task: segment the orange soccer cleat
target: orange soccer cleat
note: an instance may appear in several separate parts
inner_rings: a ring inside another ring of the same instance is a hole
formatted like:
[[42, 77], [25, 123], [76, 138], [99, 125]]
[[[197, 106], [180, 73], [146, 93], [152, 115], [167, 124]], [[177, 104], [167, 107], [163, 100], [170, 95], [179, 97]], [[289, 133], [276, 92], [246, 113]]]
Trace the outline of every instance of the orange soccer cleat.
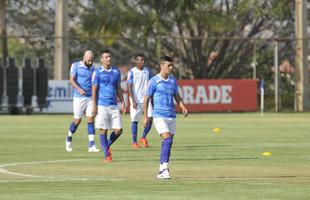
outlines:
[[104, 162], [112, 162], [112, 157], [111, 156], [107, 156], [104, 160]]
[[112, 154], [110, 146], [107, 150], [108, 152], [108, 156], [111, 157], [112, 160]]
[[146, 138], [141, 138], [140, 141], [146, 149], [147, 147], [148, 149], [149, 145], [148, 142]]
[[137, 149], [141, 148], [140, 147], [140, 145], [136, 142], [134, 143], [132, 143], [132, 148]]

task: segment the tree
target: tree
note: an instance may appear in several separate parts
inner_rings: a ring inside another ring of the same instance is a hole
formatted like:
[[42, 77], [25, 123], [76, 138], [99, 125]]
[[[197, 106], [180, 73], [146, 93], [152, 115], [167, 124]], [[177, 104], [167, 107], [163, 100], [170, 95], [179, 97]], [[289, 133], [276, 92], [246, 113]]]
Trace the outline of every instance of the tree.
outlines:
[[6, 65], [6, 58], [8, 57], [8, 53], [6, 29], [6, 0], [2, 0], [1, 2], [0, 0], [0, 30], [1, 44], [2, 52], [3, 64]]
[[[236, 78], [249, 77], [251, 72], [251, 56], [248, 52], [252, 52], [255, 39], [263, 37], [268, 32], [269, 38], [285, 36], [292, 33], [293, 29], [288, 22], [292, 20], [292, 6], [292, 2], [288, 0], [277, 0], [273, 1], [267, 0], [254, 0], [250, 1], [244, 0], [202, 0], [158, 1], [154, 0], [116, 1], [106, 1], [92, 1], [93, 6], [87, 8], [88, 12], [83, 14], [83, 29], [93, 35], [109, 37], [113, 35], [110, 45], [127, 51], [122, 50], [121, 52], [128, 52], [144, 50], [154, 65], [157, 62], [158, 54], [163, 53], [169, 53], [173, 52], [175, 57], [181, 58], [181, 62], [192, 71], [195, 78]], [[258, 53], [270, 46], [270, 41], [256, 45]], [[208, 63], [208, 59], [213, 51], [219, 53], [214, 62]], [[264, 63], [269, 61], [271, 56], [263, 57], [258, 60]], [[277, 30], [285, 30], [283, 33]]]

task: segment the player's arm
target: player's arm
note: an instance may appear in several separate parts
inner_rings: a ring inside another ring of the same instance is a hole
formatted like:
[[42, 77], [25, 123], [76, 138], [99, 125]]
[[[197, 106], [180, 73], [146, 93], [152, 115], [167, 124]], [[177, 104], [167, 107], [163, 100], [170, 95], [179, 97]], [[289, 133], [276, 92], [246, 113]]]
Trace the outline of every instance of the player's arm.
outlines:
[[97, 92], [98, 86], [96, 85], [92, 85], [92, 100], [93, 106], [92, 111], [92, 115], [94, 118], [97, 114]]
[[120, 85], [120, 83], [119, 81], [117, 85], [117, 89], [116, 93], [117, 91], [117, 96], [120, 101], [122, 105], [122, 112], [125, 113], [126, 111], [126, 106], [123, 96], [123, 92]]
[[133, 84], [132, 83], [128, 83], [128, 88], [129, 88], [128, 92], [131, 99], [132, 100], [133, 108], [137, 109], [137, 104], [134, 97], [133, 92]]
[[77, 66], [73, 65], [71, 67], [70, 77], [69, 80], [71, 84], [80, 94], [81, 95], [85, 95], [86, 93], [83, 89], [79, 87], [79, 86], [76, 82], [76, 75], [77, 75], [76, 71], [76, 67]]
[[179, 94], [180, 93], [176, 93], [174, 96], [175, 99], [177, 103], [180, 107], [182, 111], [182, 112], [184, 115], [184, 117], [187, 117], [188, 115], [188, 111], [182, 99]]
[[137, 104], [136, 102], [133, 93], [134, 95], [133, 88], [133, 72], [130, 70], [128, 73], [127, 80], [128, 90], [129, 96], [131, 99], [132, 104], [133, 108], [137, 109]]
[[98, 76], [95, 70], [92, 75], [92, 100], [93, 106], [92, 111], [92, 115], [94, 118], [97, 114], [97, 100], [98, 96], [97, 98], [98, 84], [99, 84], [98, 80]]
[[148, 110], [149, 104], [151, 97], [151, 96], [146, 95], [144, 98], [143, 106], [144, 120], [143, 119], [144, 127], [145, 127], [147, 126], [149, 118], [148, 117]]

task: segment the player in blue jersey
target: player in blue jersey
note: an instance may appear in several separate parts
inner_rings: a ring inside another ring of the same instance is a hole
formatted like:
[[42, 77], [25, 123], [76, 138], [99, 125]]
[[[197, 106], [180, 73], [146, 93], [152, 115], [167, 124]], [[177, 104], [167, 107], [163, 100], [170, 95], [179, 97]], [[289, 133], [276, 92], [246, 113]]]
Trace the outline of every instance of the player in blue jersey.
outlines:
[[[120, 71], [115, 67], [111, 65], [111, 54], [109, 50], [104, 50], [101, 55], [100, 59], [102, 64], [93, 74], [92, 83], [92, 90], [93, 112], [93, 116], [96, 116], [96, 128], [99, 128], [100, 132], [100, 139], [101, 147], [105, 157], [106, 162], [112, 162], [112, 156], [110, 147], [115, 141], [122, 133], [122, 127], [121, 114], [119, 108], [117, 104], [117, 98], [119, 99], [122, 105], [122, 113], [126, 112], [126, 106], [123, 97], [123, 93], [121, 87], [120, 88], [121, 75]], [[107, 137], [107, 133], [110, 128], [114, 131], [110, 135], [109, 140]]]
[[[132, 147], [136, 149], [141, 147], [140, 146], [137, 141], [138, 122], [142, 115], [143, 109], [143, 102], [145, 94], [147, 89], [147, 85], [152, 75], [150, 69], [144, 66], [144, 54], [137, 54], [135, 57], [136, 67], [130, 69], [127, 80], [128, 86], [128, 90], [130, 97], [130, 115], [132, 123], [131, 125], [132, 131]], [[149, 105], [148, 116], [149, 118], [147, 126], [144, 129], [140, 141], [144, 147], [148, 148], [149, 144], [146, 137], [150, 130], [152, 125], [152, 104]]]
[[153, 117], [154, 125], [160, 136], [162, 140], [162, 145], [160, 157], [160, 164], [159, 173], [156, 178], [163, 179], [170, 179], [168, 165], [170, 157], [171, 148], [173, 141], [173, 137], [176, 132], [176, 115], [174, 103], [174, 99], [180, 107], [185, 117], [188, 115], [188, 111], [183, 102], [179, 94], [177, 82], [173, 75], [170, 75], [173, 67], [173, 59], [168, 56], [162, 56], [160, 62], [160, 73], [153, 77], [149, 82], [148, 89], [146, 95], [144, 99], [144, 125], [147, 126], [148, 121], [148, 117], [147, 113], [149, 102], [152, 98], [153, 102]]
[[99, 152], [100, 150], [96, 148], [94, 140], [95, 138], [94, 119], [92, 116], [92, 108], [91, 91], [92, 93], [91, 82], [92, 74], [94, 70], [93, 61], [94, 56], [92, 51], [88, 50], [84, 52], [83, 60], [78, 62], [74, 62], [71, 66], [70, 71], [70, 82], [74, 88], [73, 95], [73, 105], [74, 117], [73, 121], [70, 125], [68, 132], [68, 135], [66, 141], [66, 151], [71, 152], [72, 150], [72, 138], [78, 127], [81, 122], [81, 119], [84, 113], [86, 114], [88, 125], [88, 133], [89, 143], [88, 152]]

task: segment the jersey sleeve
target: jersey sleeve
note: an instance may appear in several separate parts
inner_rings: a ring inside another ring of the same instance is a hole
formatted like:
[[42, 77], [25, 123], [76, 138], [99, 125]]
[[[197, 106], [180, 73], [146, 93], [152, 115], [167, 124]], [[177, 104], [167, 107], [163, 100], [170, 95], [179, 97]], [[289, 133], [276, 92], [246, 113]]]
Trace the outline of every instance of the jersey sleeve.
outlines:
[[152, 71], [149, 67], [148, 69], [149, 73], [149, 81], [153, 76]]
[[154, 79], [151, 79], [148, 84], [147, 91], [146, 92], [146, 96], [153, 96], [156, 89], [156, 85]]
[[77, 67], [75, 63], [73, 63], [70, 68], [70, 76], [74, 76], [75, 77], [77, 73]]
[[128, 84], [132, 84], [133, 82], [133, 73], [131, 69], [128, 73], [127, 78], [127, 82]]
[[118, 74], [117, 75], [117, 84], [120, 84], [121, 82], [121, 73], [119, 69], [117, 69]]
[[99, 74], [98, 70], [95, 70], [92, 75], [92, 85], [98, 86], [99, 80]]
[[175, 85], [174, 90], [174, 95], [178, 94], [179, 92], [178, 88], [178, 84], [175, 78], [174, 79], [174, 87]]

